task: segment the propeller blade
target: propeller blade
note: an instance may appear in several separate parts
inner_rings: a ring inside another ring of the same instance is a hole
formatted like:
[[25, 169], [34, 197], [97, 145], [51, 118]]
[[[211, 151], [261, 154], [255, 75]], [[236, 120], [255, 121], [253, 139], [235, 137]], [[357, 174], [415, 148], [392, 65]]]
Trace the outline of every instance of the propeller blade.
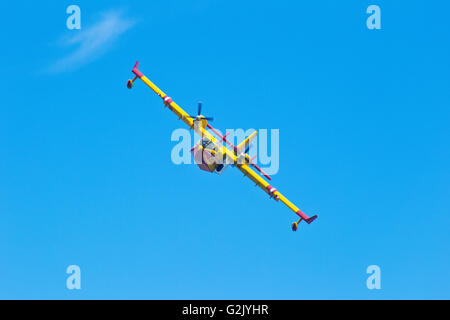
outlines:
[[210, 117], [205, 117], [203, 118], [210, 121], [214, 121], [214, 118]]
[[202, 102], [198, 102], [198, 115], [202, 114], [201, 113], [202, 106]]

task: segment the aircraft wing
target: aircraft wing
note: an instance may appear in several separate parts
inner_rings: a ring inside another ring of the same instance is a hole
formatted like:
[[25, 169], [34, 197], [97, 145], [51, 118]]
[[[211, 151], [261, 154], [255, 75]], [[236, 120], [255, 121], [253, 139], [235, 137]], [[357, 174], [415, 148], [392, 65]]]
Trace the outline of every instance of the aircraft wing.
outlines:
[[297, 223], [292, 224], [294, 232], [297, 228], [297, 224], [302, 220], [303, 220], [309, 224], [313, 222], [317, 217], [316, 215], [309, 217], [304, 213], [284, 196], [275, 188], [272, 186], [246, 164], [237, 164], [236, 167], [242, 172], [272, 198], [277, 201], [281, 201], [295, 213], [301, 218]]
[[128, 88], [132, 89], [131, 88], [135, 79], [139, 78], [149, 87], [161, 98], [163, 99], [164, 105], [170, 109], [175, 115], [193, 129], [194, 129], [194, 122], [190, 115], [186, 112], [178, 105], [167, 95], [161, 90], [144, 75], [138, 70], [139, 64], [137, 61], [132, 71], [136, 76], [134, 80], [128, 80], [127, 84]]

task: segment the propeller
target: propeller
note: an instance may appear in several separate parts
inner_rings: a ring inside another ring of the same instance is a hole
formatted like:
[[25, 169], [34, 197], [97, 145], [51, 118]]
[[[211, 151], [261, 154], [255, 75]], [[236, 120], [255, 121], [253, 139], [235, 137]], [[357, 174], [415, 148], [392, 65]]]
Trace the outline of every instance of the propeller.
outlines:
[[212, 121], [215, 119], [212, 117], [205, 117], [201, 115], [202, 106], [202, 102], [200, 100], [198, 103], [198, 111], [197, 116], [194, 116], [190, 115], [189, 117], [193, 119], [195, 120], [193, 121], [198, 121], [202, 119], [209, 120], [207, 121]]
[[202, 102], [200, 100], [198, 103], [198, 111], [197, 115], [200, 115], [201, 113], [202, 106]]

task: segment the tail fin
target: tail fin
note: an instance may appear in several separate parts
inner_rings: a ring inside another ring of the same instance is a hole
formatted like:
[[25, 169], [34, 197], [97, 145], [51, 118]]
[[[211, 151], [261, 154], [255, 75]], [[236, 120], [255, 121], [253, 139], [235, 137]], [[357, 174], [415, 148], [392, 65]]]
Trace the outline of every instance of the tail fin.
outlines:
[[250, 144], [257, 135], [259, 133], [256, 131], [254, 131], [251, 135], [242, 142], [236, 147], [237, 153], [238, 154], [240, 154], [248, 148]]

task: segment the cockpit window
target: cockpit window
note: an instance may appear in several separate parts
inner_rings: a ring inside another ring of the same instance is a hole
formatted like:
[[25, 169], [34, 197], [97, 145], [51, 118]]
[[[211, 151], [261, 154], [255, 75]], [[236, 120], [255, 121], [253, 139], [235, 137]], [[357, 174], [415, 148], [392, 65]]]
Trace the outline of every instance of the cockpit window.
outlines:
[[202, 142], [202, 147], [205, 149], [214, 149], [214, 145], [211, 140], [210, 140], [207, 138], [203, 138], [201, 144]]

